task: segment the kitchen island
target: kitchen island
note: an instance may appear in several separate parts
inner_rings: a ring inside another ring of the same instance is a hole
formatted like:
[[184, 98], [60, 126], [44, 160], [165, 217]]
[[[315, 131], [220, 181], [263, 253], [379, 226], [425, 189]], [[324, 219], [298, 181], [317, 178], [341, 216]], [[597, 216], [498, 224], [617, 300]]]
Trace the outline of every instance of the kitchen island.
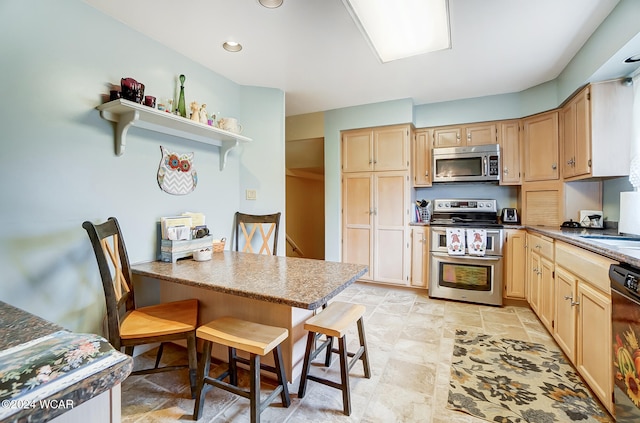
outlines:
[[[306, 332], [303, 327], [305, 321], [318, 309], [367, 272], [367, 266], [310, 259], [275, 256], [226, 251], [214, 254], [211, 260], [203, 262], [186, 259], [171, 263], [157, 261], [136, 264], [131, 267], [135, 285], [144, 289], [153, 284], [159, 285], [162, 302], [195, 298], [200, 302], [199, 325], [219, 317], [230, 316], [270, 325], [283, 327], [289, 329], [289, 337], [282, 344], [283, 358], [288, 380], [292, 382], [297, 380], [301, 370], [305, 350]], [[226, 360], [226, 350], [219, 346], [214, 347], [214, 356]], [[270, 363], [271, 357], [266, 357], [266, 362]]]
[[0, 301], [0, 422], [43, 422], [52, 420], [56, 422], [120, 422], [120, 383], [130, 374], [133, 364], [132, 358], [113, 349], [104, 338], [91, 334], [76, 334], [27, 312]]

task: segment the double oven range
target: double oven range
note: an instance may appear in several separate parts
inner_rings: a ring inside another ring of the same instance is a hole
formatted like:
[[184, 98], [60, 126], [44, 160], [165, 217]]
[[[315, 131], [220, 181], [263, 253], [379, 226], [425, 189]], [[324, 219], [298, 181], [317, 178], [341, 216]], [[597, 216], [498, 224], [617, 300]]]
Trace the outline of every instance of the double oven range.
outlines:
[[[463, 301], [498, 306], [502, 305], [503, 275], [503, 226], [497, 222], [497, 200], [459, 199], [440, 199], [432, 201], [433, 211], [430, 223], [431, 229], [429, 297]], [[484, 255], [470, 255], [467, 245], [464, 245], [465, 255], [451, 255], [447, 243], [447, 228], [458, 228], [465, 231], [470, 228], [483, 229], [486, 236]]]

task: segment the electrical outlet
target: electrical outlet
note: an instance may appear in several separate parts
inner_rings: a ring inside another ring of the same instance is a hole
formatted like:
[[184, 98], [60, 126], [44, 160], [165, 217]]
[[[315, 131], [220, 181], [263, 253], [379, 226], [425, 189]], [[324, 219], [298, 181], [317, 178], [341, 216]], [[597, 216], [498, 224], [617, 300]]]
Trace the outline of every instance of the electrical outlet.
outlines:
[[249, 200], [256, 200], [257, 196], [257, 191], [254, 189], [247, 189], [246, 192], [246, 199]]

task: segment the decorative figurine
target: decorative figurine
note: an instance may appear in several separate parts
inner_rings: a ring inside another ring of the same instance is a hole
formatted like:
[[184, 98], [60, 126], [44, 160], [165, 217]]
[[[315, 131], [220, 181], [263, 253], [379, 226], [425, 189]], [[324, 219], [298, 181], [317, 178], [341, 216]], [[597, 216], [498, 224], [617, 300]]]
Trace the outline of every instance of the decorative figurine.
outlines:
[[177, 113], [178, 114], [183, 117], [187, 117], [186, 114], [186, 107], [185, 102], [184, 89], [185, 75], [181, 74], [179, 77], [180, 83], [181, 84], [180, 89]]
[[190, 103], [191, 114], [189, 118], [193, 121], [199, 122], [200, 121], [199, 112], [199, 104], [195, 101], [194, 101]]
[[199, 122], [204, 124], [206, 125], [208, 124], [208, 120], [206, 108], [206, 104], [202, 104], [199, 111]]

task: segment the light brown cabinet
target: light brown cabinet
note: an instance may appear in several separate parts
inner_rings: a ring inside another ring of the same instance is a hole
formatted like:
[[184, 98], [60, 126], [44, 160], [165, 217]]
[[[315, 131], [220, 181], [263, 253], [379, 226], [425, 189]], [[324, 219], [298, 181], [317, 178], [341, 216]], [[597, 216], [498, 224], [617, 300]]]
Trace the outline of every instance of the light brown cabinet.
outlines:
[[551, 332], [553, 331], [554, 307], [554, 257], [553, 240], [547, 237], [535, 234], [527, 233], [527, 260], [528, 268], [527, 273], [528, 295], [527, 300], [532, 308], [546, 328]]
[[632, 106], [633, 100], [632, 87], [621, 84], [619, 80], [595, 83], [586, 86], [568, 101], [560, 110], [562, 164], [563, 178], [573, 180], [591, 177], [608, 177], [629, 175], [629, 154], [632, 126]]
[[413, 187], [428, 187], [432, 185], [431, 172], [431, 131], [427, 129], [419, 129], [414, 132], [412, 147], [412, 164]]
[[563, 242], [556, 242], [555, 251], [556, 288], [555, 301], [556, 313], [553, 334], [554, 338], [592, 390], [608, 410], [613, 412], [612, 396], [613, 386], [612, 360], [611, 341], [611, 301], [608, 272], [610, 265], [618, 262]]
[[494, 144], [498, 143], [497, 136], [497, 125], [493, 122], [485, 122], [487, 123], [471, 124], [462, 126], [456, 125], [433, 128], [433, 147], [471, 146], [476, 145]]
[[373, 281], [406, 285], [408, 281], [409, 246], [407, 236], [409, 193], [409, 175], [407, 171], [393, 172], [368, 172], [343, 174], [343, 244], [342, 261], [368, 265], [370, 271], [361, 279]]
[[559, 136], [558, 111], [555, 110], [522, 119], [523, 130], [524, 164], [524, 182], [538, 181], [559, 180], [559, 175], [558, 159], [559, 155]]
[[429, 270], [429, 256], [430, 228], [427, 226], [422, 226], [418, 227], [412, 227], [411, 231], [412, 243], [411, 270], [411, 276], [410, 285], [414, 287], [427, 288], [428, 284]]
[[505, 229], [504, 270], [504, 297], [515, 299], [526, 299], [526, 230]]
[[500, 185], [519, 185], [522, 183], [521, 172], [521, 153], [520, 120], [511, 120], [499, 123], [498, 142], [500, 146], [500, 150], [502, 170]]
[[411, 125], [395, 125], [385, 127], [351, 130], [342, 132], [342, 171], [347, 173], [354, 172], [379, 171], [409, 170], [410, 160], [410, 139]]

